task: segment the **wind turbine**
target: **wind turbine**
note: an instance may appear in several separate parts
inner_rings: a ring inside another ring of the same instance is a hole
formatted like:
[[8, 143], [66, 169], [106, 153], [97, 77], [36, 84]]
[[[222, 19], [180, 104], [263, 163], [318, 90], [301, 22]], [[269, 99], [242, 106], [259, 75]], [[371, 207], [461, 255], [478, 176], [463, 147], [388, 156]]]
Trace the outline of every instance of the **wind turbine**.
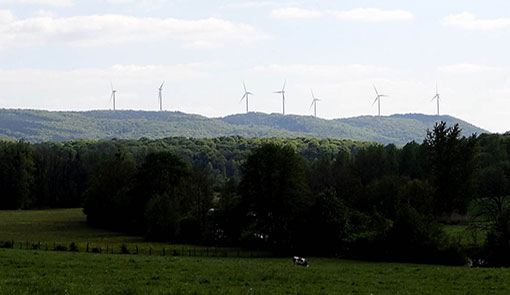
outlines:
[[321, 99], [315, 97], [312, 88], [311, 91], [312, 99], [313, 99], [311, 104], [310, 107], [310, 109], [313, 105], [314, 109], [314, 117], [318, 117], [316, 115], [316, 105], [317, 101], [320, 101]]
[[380, 116], [381, 115], [380, 110], [380, 98], [383, 97], [387, 97], [387, 95], [381, 94], [379, 94], [374, 84], [374, 89], [376, 93], [376, 97], [372, 105], [376, 103], [374, 102], [378, 102], [378, 116]]
[[286, 80], [285, 80], [283, 85], [282, 90], [278, 91], [276, 91], [273, 93], [282, 94], [283, 111], [283, 115], [285, 115], [285, 92]]
[[249, 95], [255, 95], [251, 92], [247, 91], [246, 86], [244, 81], [243, 80], [244, 92], [245, 90], [244, 94], [241, 99], [241, 103], [246, 97], [246, 111], [248, 114], [249, 110]]
[[437, 103], [437, 114], [439, 117], [440, 113], [440, 107], [439, 109], [440, 103], [440, 96], [438, 92], [438, 87], [436, 82], [436, 93], [434, 97], [433, 97], [431, 101], [433, 101], [435, 99]]
[[114, 89], [112, 81], [110, 81], [112, 91], [111, 94], [111, 99], [113, 103], [113, 111], [115, 111], [116, 107], [116, 90]]
[[159, 88], [159, 94], [158, 99], [159, 97], [159, 103], [160, 111], [162, 111], [162, 92], [163, 86], [165, 82], [163, 80], [163, 82]]

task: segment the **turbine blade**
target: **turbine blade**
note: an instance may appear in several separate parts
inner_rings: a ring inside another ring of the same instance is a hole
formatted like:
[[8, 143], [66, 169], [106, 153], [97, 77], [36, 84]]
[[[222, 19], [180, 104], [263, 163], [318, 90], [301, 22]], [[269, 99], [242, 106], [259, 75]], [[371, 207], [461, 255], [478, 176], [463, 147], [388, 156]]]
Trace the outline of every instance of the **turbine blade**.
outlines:
[[247, 93], [245, 93], [242, 97], [240, 101], [242, 102], [247, 95]]
[[312, 109], [310, 108], [314, 105], [315, 101], [312, 101], [311, 105], [310, 105], [309, 109]]
[[162, 84], [161, 83], [160, 89], [162, 89], [165, 82], [164, 80]]
[[379, 94], [374, 84], [373, 86], [375, 91], [377, 95], [378, 97], [379, 95]]
[[311, 90], [311, 94], [313, 99], [315, 99], [315, 98], [312, 88]]
[[244, 81], [243, 80], [243, 84], [245, 92], [247, 92], [246, 86]]
[[285, 79], [282, 90], [283, 92], [285, 89], [286, 84], [286, 80]]
[[376, 103], [379, 98], [379, 96], [377, 96], [374, 101], [372, 105], [372, 106]]
[[112, 91], [114, 90], [112, 80], [110, 80], [111, 87]]

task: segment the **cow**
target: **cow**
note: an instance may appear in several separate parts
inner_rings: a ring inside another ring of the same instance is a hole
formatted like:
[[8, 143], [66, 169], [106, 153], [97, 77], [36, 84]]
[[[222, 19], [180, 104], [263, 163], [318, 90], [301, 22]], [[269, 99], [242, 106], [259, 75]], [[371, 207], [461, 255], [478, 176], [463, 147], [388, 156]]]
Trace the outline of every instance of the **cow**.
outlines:
[[306, 259], [302, 257], [294, 256], [293, 259], [293, 264], [296, 265], [300, 266], [309, 267], [308, 263]]

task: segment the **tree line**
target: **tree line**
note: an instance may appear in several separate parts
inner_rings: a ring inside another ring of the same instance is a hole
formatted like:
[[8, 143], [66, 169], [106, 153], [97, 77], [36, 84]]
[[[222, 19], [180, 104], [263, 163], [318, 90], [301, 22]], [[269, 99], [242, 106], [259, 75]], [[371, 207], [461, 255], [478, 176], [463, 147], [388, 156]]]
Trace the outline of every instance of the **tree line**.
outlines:
[[[484, 135], [461, 138], [459, 125], [448, 127], [443, 121], [428, 131], [423, 143], [411, 142], [400, 148], [392, 145], [335, 140], [297, 139], [248, 139], [234, 136], [211, 139], [170, 138], [159, 140], [74, 141], [61, 143], [30, 144], [22, 141], [0, 143], [0, 209], [18, 209], [83, 206], [89, 225], [143, 235], [152, 240], [222, 246], [238, 246], [287, 254], [336, 256], [362, 259], [454, 264], [464, 264], [468, 255], [492, 265], [510, 265], [510, 209], [507, 198], [510, 194], [510, 135]], [[470, 216], [474, 225], [484, 227], [487, 237], [485, 244], [466, 248], [453, 240], [444, 232], [444, 224], [457, 221], [456, 216]]]

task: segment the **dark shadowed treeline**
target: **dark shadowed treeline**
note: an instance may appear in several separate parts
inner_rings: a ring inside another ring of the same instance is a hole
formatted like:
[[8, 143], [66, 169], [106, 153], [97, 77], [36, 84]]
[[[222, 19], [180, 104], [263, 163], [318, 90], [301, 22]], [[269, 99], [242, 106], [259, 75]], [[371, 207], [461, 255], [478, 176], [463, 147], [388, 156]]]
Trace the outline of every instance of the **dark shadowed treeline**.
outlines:
[[[365, 259], [457, 264], [465, 263], [465, 254], [492, 264], [510, 264], [510, 209], [507, 198], [510, 193], [510, 135], [488, 135], [461, 137], [458, 126], [449, 127], [442, 123], [429, 132], [421, 144], [412, 142], [402, 147], [334, 140], [296, 139], [246, 139], [238, 137], [207, 139], [170, 138], [159, 140], [76, 141], [30, 145], [24, 142], [4, 142], [0, 144], [0, 209], [83, 206], [90, 225], [143, 235], [152, 240], [222, 246], [238, 246], [284, 254], [339, 256]], [[452, 216], [472, 216], [474, 225], [483, 226], [487, 234], [487, 244], [475, 248], [463, 249], [445, 234], [443, 223], [453, 221]], [[474, 203], [477, 209], [475, 213], [467, 211]]]

